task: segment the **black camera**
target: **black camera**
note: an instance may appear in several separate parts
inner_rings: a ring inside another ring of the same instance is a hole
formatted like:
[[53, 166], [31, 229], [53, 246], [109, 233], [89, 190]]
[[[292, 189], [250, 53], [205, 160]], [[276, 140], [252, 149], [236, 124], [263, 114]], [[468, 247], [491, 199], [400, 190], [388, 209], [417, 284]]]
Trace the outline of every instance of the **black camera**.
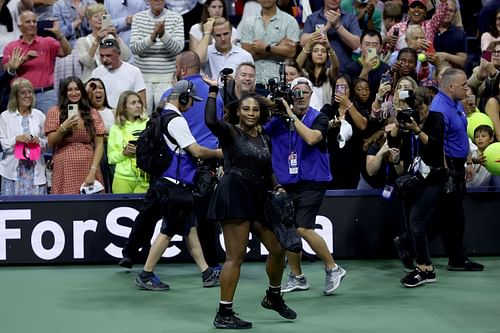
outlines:
[[419, 121], [420, 123], [420, 116], [418, 111], [414, 109], [410, 108], [406, 108], [401, 110], [397, 113], [396, 120], [401, 124], [407, 124], [412, 122], [411, 119], [412, 117], [418, 125]]
[[268, 83], [269, 83], [269, 89], [270, 93], [269, 97], [272, 101], [274, 105], [271, 112], [273, 116], [287, 116], [286, 109], [281, 100], [284, 99], [289, 105], [293, 105], [293, 92], [290, 88], [286, 83], [282, 81], [277, 83], [275, 79], [270, 79]]

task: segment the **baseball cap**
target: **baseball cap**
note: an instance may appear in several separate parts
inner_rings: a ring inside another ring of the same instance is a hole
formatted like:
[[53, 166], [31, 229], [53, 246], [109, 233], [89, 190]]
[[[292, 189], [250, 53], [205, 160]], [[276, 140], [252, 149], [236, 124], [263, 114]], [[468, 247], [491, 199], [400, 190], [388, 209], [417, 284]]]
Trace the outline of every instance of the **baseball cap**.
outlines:
[[311, 81], [304, 77], [300, 77], [295, 79], [291, 82], [291, 86], [290, 86], [292, 90], [298, 85], [300, 84], [304, 84], [308, 86], [312, 92], [313, 88], [313, 85]]
[[176, 95], [187, 94], [195, 101], [202, 101], [204, 100], [200, 97], [196, 95], [196, 89], [195, 85], [191, 82], [186, 80], [180, 80], [172, 87], [171, 96], [172, 94]]
[[420, 3], [425, 9], [427, 5], [427, 1], [425, 0], [409, 0], [409, 7], [410, 7], [414, 4]]

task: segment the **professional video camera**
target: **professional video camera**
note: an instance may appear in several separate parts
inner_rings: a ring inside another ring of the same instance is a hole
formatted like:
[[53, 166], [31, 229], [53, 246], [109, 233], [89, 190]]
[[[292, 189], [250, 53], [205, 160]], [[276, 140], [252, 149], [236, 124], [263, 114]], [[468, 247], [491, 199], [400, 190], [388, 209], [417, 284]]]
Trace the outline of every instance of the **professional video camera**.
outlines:
[[280, 66], [279, 73], [279, 77], [278, 81], [274, 78], [269, 79], [268, 84], [268, 88], [270, 92], [269, 98], [270, 98], [274, 105], [272, 109], [272, 116], [286, 117], [287, 115], [286, 110], [281, 100], [282, 97], [289, 105], [293, 105], [293, 92], [288, 84], [286, 83], [285, 64], [284, 62], [277, 62]]
[[411, 123], [411, 118], [413, 118], [417, 124], [420, 123], [420, 116], [419, 112], [415, 107], [415, 95], [413, 90], [401, 90], [399, 93], [399, 99], [405, 102], [409, 107], [403, 109], [398, 112], [396, 117], [397, 121], [401, 124], [406, 124]]
[[418, 111], [412, 108], [406, 108], [399, 111], [396, 116], [397, 120], [400, 124], [404, 124], [411, 123], [411, 118], [413, 118], [417, 124], [420, 122], [420, 115]]

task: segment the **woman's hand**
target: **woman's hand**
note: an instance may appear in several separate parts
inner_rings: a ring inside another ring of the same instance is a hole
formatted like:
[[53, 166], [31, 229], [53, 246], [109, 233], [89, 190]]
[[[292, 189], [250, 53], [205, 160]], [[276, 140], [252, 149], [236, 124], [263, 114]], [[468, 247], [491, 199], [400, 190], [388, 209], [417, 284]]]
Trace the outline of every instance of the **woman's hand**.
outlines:
[[96, 169], [93, 169], [91, 168], [88, 174], [85, 179], [85, 185], [88, 186], [92, 186], [94, 184], [95, 180]]
[[23, 135], [18, 135], [15, 137], [16, 141], [16, 142], [29, 143], [39, 143], [39, 138], [34, 136], [30, 134], [21, 134]]
[[380, 83], [379, 87], [376, 97], [380, 99], [384, 98], [386, 94], [390, 92], [392, 88], [390, 82], [385, 82], [381, 84]]
[[343, 108], [344, 109], [348, 108], [351, 104], [351, 102], [349, 98], [350, 97], [345, 94], [341, 94], [335, 93], [335, 101], [339, 103], [339, 108]]
[[72, 128], [77, 125], [79, 120], [79, 116], [77, 115], [75, 115], [70, 118], [66, 119], [61, 125], [66, 129]]
[[129, 157], [135, 157], [136, 153], [136, 145], [129, 142], [124, 148], [122, 152], [123, 155]]

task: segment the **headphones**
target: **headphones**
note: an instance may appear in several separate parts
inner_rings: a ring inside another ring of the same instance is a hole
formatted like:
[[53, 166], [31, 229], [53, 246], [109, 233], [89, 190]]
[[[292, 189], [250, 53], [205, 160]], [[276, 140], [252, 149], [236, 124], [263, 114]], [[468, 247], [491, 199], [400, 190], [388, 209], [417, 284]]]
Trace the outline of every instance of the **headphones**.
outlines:
[[186, 91], [180, 94], [178, 100], [180, 105], [185, 106], [189, 103], [190, 95], [191, 91], [193, 88], [193, 83], [190, 81], [186, 81], [188, 82], [188, 86]]

